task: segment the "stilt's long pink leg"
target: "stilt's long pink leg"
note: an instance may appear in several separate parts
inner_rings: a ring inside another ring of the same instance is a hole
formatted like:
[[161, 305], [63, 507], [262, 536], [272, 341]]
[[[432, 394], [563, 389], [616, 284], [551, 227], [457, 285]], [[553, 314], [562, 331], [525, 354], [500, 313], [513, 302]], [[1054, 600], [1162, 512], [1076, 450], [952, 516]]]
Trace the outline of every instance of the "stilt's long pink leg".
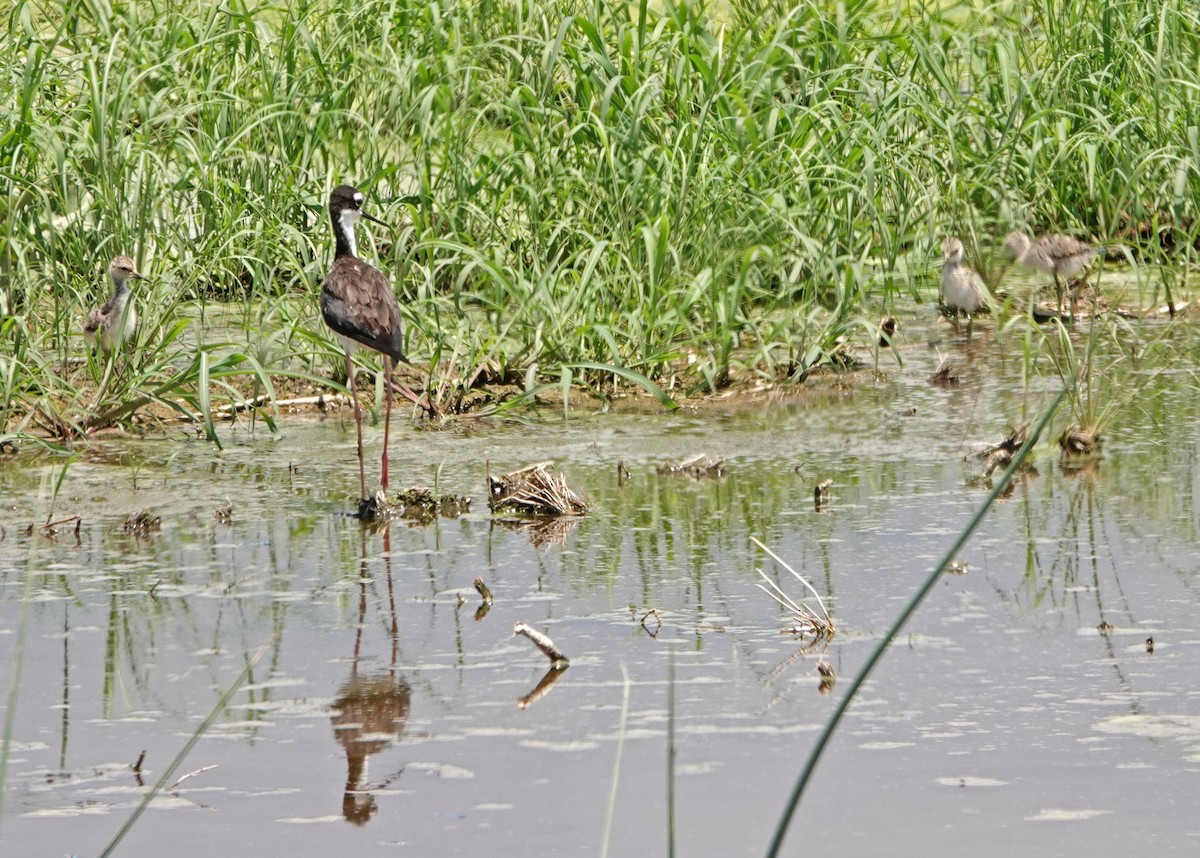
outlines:
[[388, 448], [390, 428], [390, 415], [392, 404], [392, 385], [391, 380], [392, 364], [390, 356], [384, 356], [385, 389], [385, 428], [383, 446], [381, 472], [381, 488], [386, 492], [389, 484], [388, 475]]
[[351, 354], [347, 351], [346, 356], [348, 385], [352, 395], [357, 431], [357, 444], [360, 480], [361, 499], [367, 499], [365, 476], [362, 428], [362, 413], [355, 385], [355, 372]]

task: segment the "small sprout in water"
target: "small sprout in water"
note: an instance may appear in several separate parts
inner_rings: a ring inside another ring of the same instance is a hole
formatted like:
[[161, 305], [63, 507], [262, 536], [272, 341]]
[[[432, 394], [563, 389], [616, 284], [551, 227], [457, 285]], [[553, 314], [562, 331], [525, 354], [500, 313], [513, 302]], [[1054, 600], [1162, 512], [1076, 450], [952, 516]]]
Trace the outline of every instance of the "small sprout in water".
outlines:
[[966, 561], [956, 560], [948, 563], [946, 566], [944, 571], [949, 574], [960, 575], [965, 575], [969, 569], [969, 565]]
[[232, 503], [227, 498], [227, 503], [223, 506], [215, 508], [213, 512], [214, 517], [219, 523], [227, 524], [231, 522], [233, 513]]
[[887, 317], [880, 321], [879, 332], [879, 345], [882, 347], [889, 347], [892, 343], [892, 339], [896, 331], [897, 325], [897, 320], [893, 317]]
[[822, 695], [826, 695], [830, 693], [836, 681], [836, 677], [833, 669], [826, 661], [822, 660], [818, 662], [817, 668], [820, 678], [818, 692]]
[[484, 604], [490, 606], [493, 602], [493, 598], [491, 593], [485, 582], [481, 578], [477, 577], [473, 583], [475, 588], [479, 593], [483, 599]]
[[1098, 625], [1098, 631], [1103, 635], [1109, 635], [1115, 630], [1115, 626], [1105, 620]]
[[618, 487], [622, 487], [631, 475], [623, 460], [619, 460], [617, 463], [617, 479]]
[[1153, 653], [1155, 646], [1153, 637], [1147, 637], [1145, 643], [1147, 653]]
[[1102, 445], [1104, 438], [1097, 432], [1087, 430], [1079, 426], [1071, 426], [1060, 435], [1058, 443], [1065, 457], [1085, 457], [1097, 455]]
[[136, 761], [131, 767], [131, 769], [135, 777], [136, 782], [139, 787], [143, 786], [142, 773], [142, 765], [146, 755], [146, 751], [142, 750]]
[[928, 379], [928, 383], [937, 387], [944, 387], [953, 386], [959, 384], [960, 380], [957, 367], [944, 359], [937, 369]]
[[827, 479], [816, 486], [813, 493], [814, 505], [819, 512], [823, 505], [829, 498], [829, 490], [834, 484], [833, 479]]

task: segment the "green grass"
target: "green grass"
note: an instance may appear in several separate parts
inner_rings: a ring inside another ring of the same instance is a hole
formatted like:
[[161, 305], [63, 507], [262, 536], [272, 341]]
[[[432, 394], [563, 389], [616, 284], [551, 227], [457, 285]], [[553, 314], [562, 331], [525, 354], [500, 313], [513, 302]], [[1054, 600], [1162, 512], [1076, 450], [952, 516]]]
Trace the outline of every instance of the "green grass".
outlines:
[[[841, 358], [843, 339], [870, 341], [877, 316], [902, 299], [929, 300], [935, 287], [934, 248], [945, 233], [959, 233], [982, 260], [1009, 228], [1055, 229], [1127, 243], [1138, 258], [1159, 262], [1195, 254], [1200, 175], [1200, 11], [1186, 2], [1081, 3], [901, 4], [872, 0], [704, 4], [544, 2], [465, 4], [368, 0], [350, 7], [334, 2], [121, 3], [17, 0], [7, 18], [0, 85], [10, 112], [0, 134], [0, 338], [0, 403], [7, 432], [68, 432], [90, 419], [79, 404], [99, 383], [63, 380], [68, 357], [79, 355], [78, 322], [102, 289], [99, 273], [111, 255], [127, 252], [156, 278], [141, 292], [159, 311], [160, 325], [139, 340], [150, 351], [114, 402], [126, 406], [162, 391], [154, 360], [192, 373], [174, 389], [198, 411], [214, 371], [251, 370], [218, 396], [234, 398], [279, 372], [328, 377], [337, 353], [316, 312], [316, 290], [331, 253], [324, 198], [333, 184], [350, 180], [368, 193], [368, 206], [394, 226], [362, 235], [362, 253], [393, 275], [405, 309], [409, 355], [429, 368], [430, 395], [447, 411], [470, 408], [472, 391], [504, 381], [527, 393], [561, 382], [601, 398], [638, 388], [684, 394], [752, 380], [795, 381]], [[247, 302], [245, 342], [223, 349], [170, 337], [179, 312], [230, 299]], [[270, 361], [226, 363], [266, 345]]]

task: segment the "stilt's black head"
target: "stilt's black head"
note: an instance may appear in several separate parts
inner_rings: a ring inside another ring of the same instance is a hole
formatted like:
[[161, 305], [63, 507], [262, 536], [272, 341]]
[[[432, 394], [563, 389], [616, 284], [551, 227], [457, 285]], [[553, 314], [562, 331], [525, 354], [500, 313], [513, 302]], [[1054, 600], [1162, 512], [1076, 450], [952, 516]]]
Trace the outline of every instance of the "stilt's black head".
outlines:
[[354, 228], [356, 222], [361, 216], [385, 226], [383, 222], [363, 211], [361, 207], [365, 196], [352, 186], [340, 185], [331, 192], [329, 203], [329, 210], [336, 241], [335, 257], [356, 256], [357, 252]]
[[335, 224], [345, 224], [350, 227], [354, 221], [362, 217], [382, 225], [386, 224], [362, 210], [362, 205], [365, 198], [362, 192], [349, 185], [340, 185], [331, 192], [329, 203], [329, 209], [331, 217]]

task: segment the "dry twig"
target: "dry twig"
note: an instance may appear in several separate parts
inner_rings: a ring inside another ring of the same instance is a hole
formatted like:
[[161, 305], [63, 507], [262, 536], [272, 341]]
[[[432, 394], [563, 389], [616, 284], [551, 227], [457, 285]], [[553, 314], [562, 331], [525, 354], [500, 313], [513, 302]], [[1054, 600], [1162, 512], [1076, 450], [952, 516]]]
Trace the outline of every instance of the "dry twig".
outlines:
[[523, 622], [519, 622], [514, 625], [513, 634], [526, 637], [538, 647], [550, 660], [553, 666], [561, 668], [566, 667], [569, 662], [568, 658], [557, 648], [551, 638], [546, 634], [535, 629]]

